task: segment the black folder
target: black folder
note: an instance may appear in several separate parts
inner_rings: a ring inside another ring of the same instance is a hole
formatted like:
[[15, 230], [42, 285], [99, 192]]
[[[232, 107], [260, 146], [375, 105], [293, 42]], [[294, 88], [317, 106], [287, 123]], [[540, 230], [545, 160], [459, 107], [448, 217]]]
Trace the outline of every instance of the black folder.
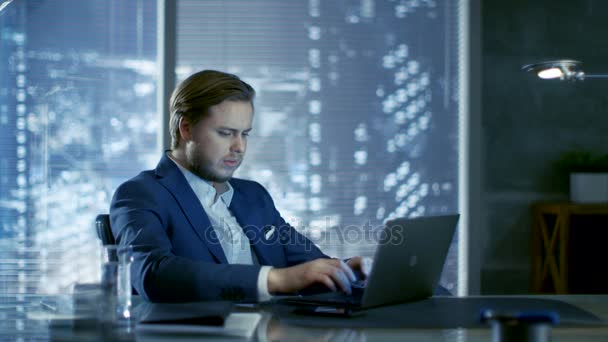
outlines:
[[232, 303], [228, 301], [207, 301], [205, 302], [171, 303], [146, 303], [140, 312], [139, 324], [178, 324], [197, 325], [220, 326], [224, 325], [225, 320], [232, 310]]

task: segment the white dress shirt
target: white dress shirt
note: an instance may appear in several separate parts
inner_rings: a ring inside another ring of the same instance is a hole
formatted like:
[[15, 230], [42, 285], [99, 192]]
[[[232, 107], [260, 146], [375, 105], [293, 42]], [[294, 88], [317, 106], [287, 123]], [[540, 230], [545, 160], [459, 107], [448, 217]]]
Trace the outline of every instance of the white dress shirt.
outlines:
[[[229, 208], [235, 190], [226, 181], [227, 190], [217, 196], [216, 189], [208, 182], [197, 176], [177, 163], [171, 158], [183, 174], [199, 200], [209, 219], [217, 235], [227, 260], [231, 264], [254, 264], [249, 240]], [[268, 276], [271, 266], [262, 266], [257, 279], [258, 299], [260, 302], [270, 300], [272, 297], [268, 291]]]

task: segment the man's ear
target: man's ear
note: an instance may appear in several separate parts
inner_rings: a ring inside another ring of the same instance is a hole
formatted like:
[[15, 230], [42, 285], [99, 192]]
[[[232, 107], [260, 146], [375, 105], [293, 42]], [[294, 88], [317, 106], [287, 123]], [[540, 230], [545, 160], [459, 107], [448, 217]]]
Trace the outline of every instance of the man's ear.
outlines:
[[191, 123], [183, 117], [181, 117], [179, 123], [179, 130], [181, 138], [181, 140], [186, 141], [190, 140], [192, 135], [191, 133], [192, 127]]

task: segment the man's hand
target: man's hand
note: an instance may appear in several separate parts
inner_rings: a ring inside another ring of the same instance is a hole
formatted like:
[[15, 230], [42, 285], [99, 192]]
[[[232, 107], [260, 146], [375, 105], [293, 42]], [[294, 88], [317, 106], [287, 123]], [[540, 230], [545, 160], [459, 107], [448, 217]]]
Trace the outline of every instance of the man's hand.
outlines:
[[349, 267], [354, 271], [355, 275], [360, 279], [357, 280], [363, 280], [367, 278], [369, 271], [370, 265], [369, 260], [370, 262], [369, 258], [364, 259], [358, 256], [351, 258], [346, 262]]
[[[351, 282], [356, 281], [356, 277], [353, 271], [344, 261], [337, 259], [327, 259], [321, 258], [302, 264], [286, 268], [274, 268], [270, 270], [268, 277], [268, 289], [270, 293], [289, 293], [301, 290], [313, 284], [318, 283], [323, 284], [333, 291], [340, 289], [349, 295], [351, 292]], [[352, 261], [354, 258], [349, 260], [349, 264], [351, 260], [357, 268], [361, 263], [361, 258], [357, 261]]]

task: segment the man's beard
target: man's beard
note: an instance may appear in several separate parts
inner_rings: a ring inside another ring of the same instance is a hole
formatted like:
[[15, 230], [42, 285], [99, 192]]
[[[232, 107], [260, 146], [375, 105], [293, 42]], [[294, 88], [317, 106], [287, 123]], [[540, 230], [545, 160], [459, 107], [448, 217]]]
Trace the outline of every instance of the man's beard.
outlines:
[[206, 161], [208, 162], [202, 161], [197, 152], [196, 149], [188, 151], [186, 156], [191, 168], [191, 172], [204, 180], [211, 182], [218, 183], [222, 183], [227, 181], [232, 178], [232, 173], [228, 175], [222, 175], [214, 171], [212, 162]]

